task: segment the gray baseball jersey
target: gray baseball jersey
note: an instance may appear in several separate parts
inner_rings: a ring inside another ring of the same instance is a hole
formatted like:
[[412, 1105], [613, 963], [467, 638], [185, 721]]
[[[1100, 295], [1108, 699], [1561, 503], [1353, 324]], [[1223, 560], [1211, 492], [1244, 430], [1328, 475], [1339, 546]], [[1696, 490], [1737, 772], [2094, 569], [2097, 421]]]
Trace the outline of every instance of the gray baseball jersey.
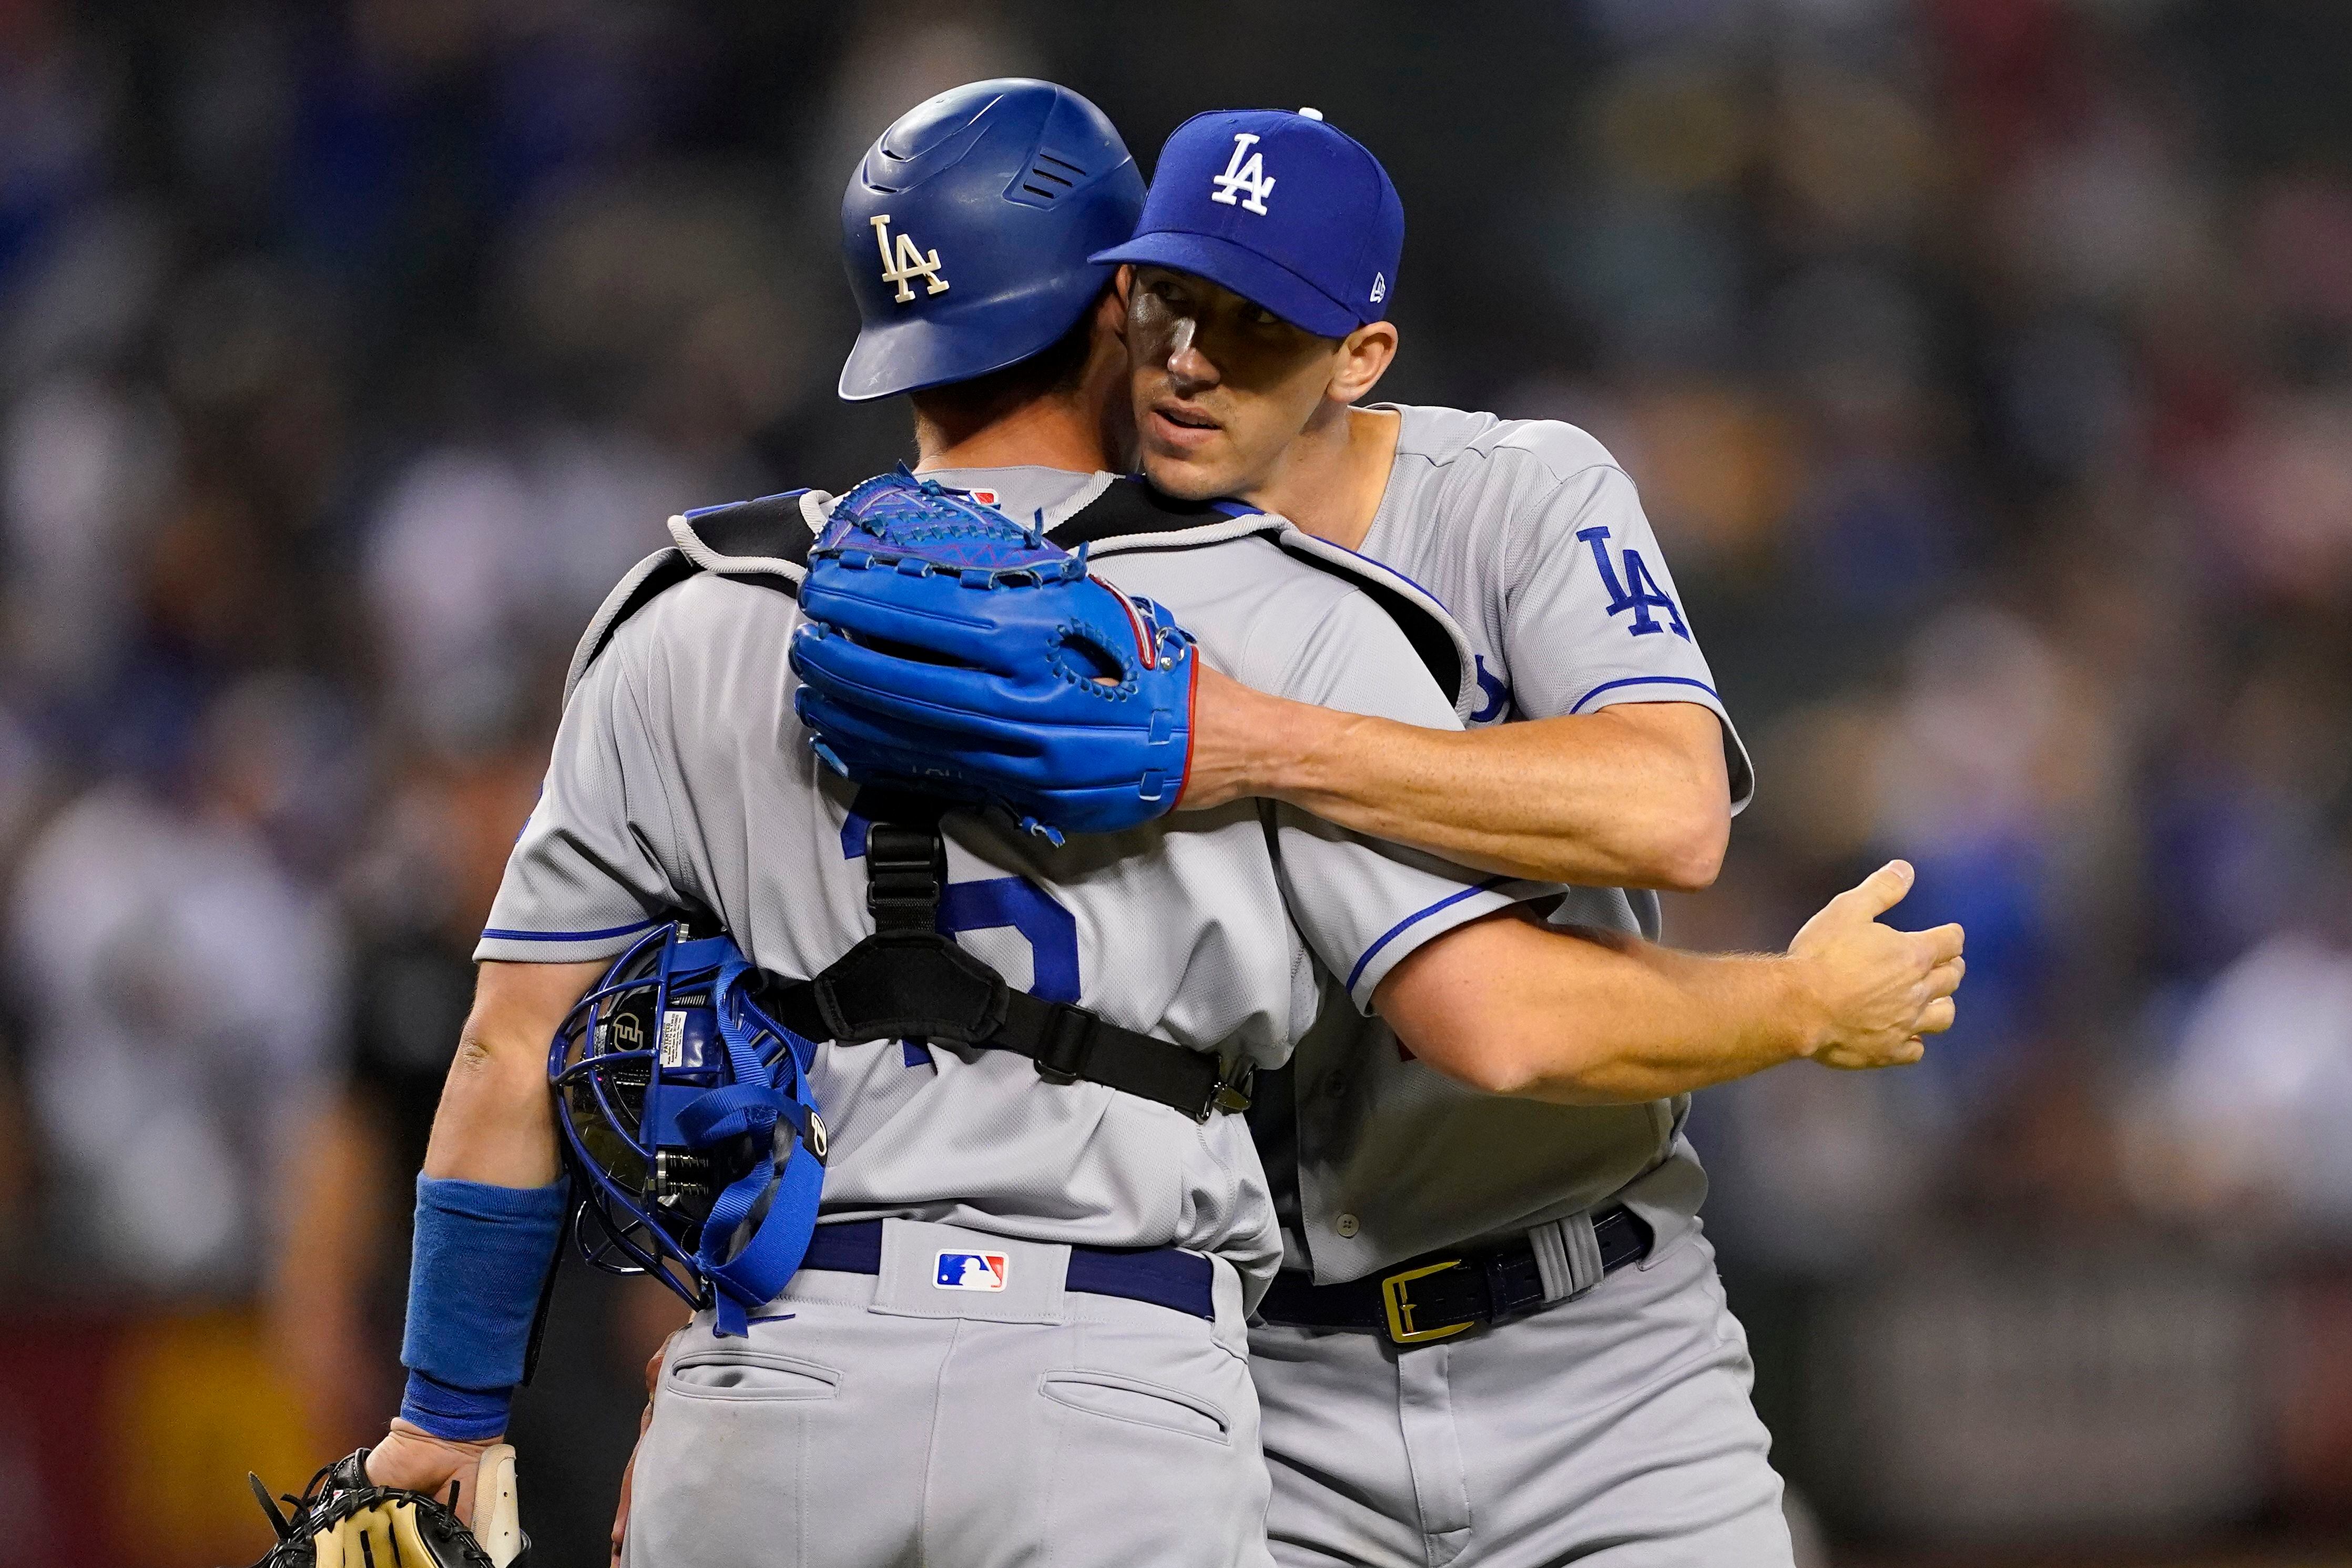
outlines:
[[[1385, 1028], [1335, 1010], [1297, 1048], [1294, 1115], [1256, 1119], [1278, 1184], [1297, 1163], [1297, 1189], [1282, 1194], [1290, 1260], [1328, 1280], [1352, 1279], [1423, 1252], [1522, 1231], [1534, 1247], [1549, 1306], [1402, 1352], [1376, 1335], [1259, 1324], [1250, 1337], [1272, 1488], [1268, 1535], [1281, 1568], [1359, 1564], [1521, 1568], [1589, 1558], [1639, 1568], [1726, 1563], [1789, 1568], [1792, 1554], [1765, 1432], [1747, 1399], [1752, 1375], [1744, 1336], [1727, 1308], [1696, 1214], [1706, 1180], [1678, 1127], [1685, 1102], [1577, 1110], [1475, 1096], [1402, 1055]], [[1363, 549], [1428, 586], [1457, 612], [1475, 647], [1482, 691], [1475, 723], [1591, 711], [1611, 702], [1684, 699], [1724, 711], [1629, 480], [1592, 438], [1569, 426], [1406, 406], [1391, 479]], [[1643, 1261], [1602, 1277], [1589, 1209], [1619, 1201], [1648, 1220], [1656, 1239]], [[1655, 898], [1612, 889], [1572, 889], [1560, 918], [1657, 935]], [[1747, 758], [1724, 719], [1735, 805], [1751, 789]]]
[[[871, 931], [851, 786], [819, 765], [794, 715], [786, 647], [800, 614], [793, 598], [709, 572], [666, 589], [621, 625], [571, 691], [542, 797], [517, 844], [477, 957], [512, 962], [609, 957], [668, 909], [698, 908], [719, 918], [755, 964], [785, 976], [813, 976]], [[1278, 1065], [1316, 1016], [1316, 963], [1344, 977], [1359, 1008], [1395, 962], [1440, 932], [1543, 889], [1473, 876], [1435, 858], [1364, 840], [1303, 815], [1247, 801], [1054, 847], [992, 815], [955, 813], [945, 823], [957, 940], [1040, 996], [1087, 1005], [1115, 1023], [1226, 1058]], [[885, 1216], [954, 1224], [1016, 1239], [1117, 1247], [1177, 1246], [1228, 1258], [1256, 1295], [1280, 1247], [1264, 1174], [1241, 1119], [1216, 1115], [1206, 1123], [1097, 1084], [1049, 1085], [1015, 1055], [872, 1043], [824, 1050], [813, 1078], [833, 1133], [823, 1205], [827, 1217]], [[1308, 568], [1260, 534], [1220, 538], [1213, 526], [1194, 548], [1171, 548], [1168, 536], [1098, 542], [1100, 575], [1171, 607], [1213, 662], [1239, 679], [1307, 701], [1442, 727], [1457, 719], [1396, 622], [1349, 580]], [[992, 497], [1015, 515], [1072, 513], [1110, 481], [1042, 468], [937, 475]]]
[[[1720, 717], [1736, 809], [1749, 798], [1753, 776], [1631, 480], [1596, 439], [1570, 425], [1405, 405], [1391, 477], [1361, 551], [1421, 584], [1446, 605], [1472, 639], [1480, 694], [1469, 715], [1474, 724], [1591, 712], [1613, 703], [1688, 700]], [[1704, 1181], [1678, 1132], [1686, 1100], [1605, 1108], [1567, 1108], [1479, 1096], [1410, 1058], [1383, 1025], [1335, 1011], [1299, 1047], [1294, 1070], [1295, 1128], [1259, 1124], [1278, 1189], [1296, 1163], [1296, 1194], [1282, 1192], [1290, 1266], [1312, 1268], [1318, 1281], [1347, 1280], [1433, 1248], [1538, 1226], [1586, 1209], [1669, 1158], [1691, 1163], [1688, 1181], [1644, 1185], [1694, 1208]], [[1657, 937], [1656, 895], [1606, 889], [1574, 889], [1554, 918]], [[1643, 1210], [1663, 1236], [1688, 1216]]]

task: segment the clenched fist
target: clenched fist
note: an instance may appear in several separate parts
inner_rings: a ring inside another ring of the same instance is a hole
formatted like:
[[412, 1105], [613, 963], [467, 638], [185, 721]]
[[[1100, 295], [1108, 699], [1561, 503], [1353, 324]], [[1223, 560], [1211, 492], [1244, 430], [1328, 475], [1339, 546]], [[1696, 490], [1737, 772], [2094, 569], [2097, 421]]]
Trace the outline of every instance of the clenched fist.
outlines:
[[367, 1453], [365, 1478], [375, 1485], [422, 1492], [447, 1502], [456, 1484], [455, 1510], [494, 1563], [507, 1563], [524, 1547], [516, 1504], [515, 1450], [501, 1438], [472, 1443], [433, 1436], [404, 1419], [394, 1418], [385, 1437]]

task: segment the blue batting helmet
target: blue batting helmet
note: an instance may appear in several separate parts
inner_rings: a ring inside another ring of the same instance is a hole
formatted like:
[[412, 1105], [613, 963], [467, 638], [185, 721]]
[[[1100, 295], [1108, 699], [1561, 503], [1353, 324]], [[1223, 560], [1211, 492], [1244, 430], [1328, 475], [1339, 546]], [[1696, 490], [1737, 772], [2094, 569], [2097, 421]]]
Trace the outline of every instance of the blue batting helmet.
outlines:
[[845, 190], [842, 211], [843, 253], [863, 327], [840, 376], [839, 395], [860, 401], [972, 379], [1045, 350], [1074, 326], [1108, 281], [1110, 270], [1087, 258], [1129, 237], [1142, 210], [1145, 183], [1114, 126], [1092, 103], [1066, 89], [1031, 79], [999, 79], [966, 85], [932, 98], [902, 116], [871, 146]]

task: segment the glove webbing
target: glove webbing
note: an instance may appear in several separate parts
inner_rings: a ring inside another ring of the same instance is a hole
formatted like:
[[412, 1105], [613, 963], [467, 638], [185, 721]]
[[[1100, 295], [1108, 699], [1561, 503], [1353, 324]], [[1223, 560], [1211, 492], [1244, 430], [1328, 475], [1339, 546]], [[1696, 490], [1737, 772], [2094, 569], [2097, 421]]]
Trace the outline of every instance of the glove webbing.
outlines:
[[877, 931], [812, 980], [782, 983], [761, 1000], [777, 1022], [810, 1038], [856, 1041], [900, 1037], [1004, 1050], [1028, 1058], [1049, 1082], [1092, 1081], [1171, 1107], [1205, 1122], [1213, 1112], [1246, 1110], [1253, 1071], [1245, 1062], [1229, 1079], [1216, 1058], [1112, 1024], [1083, 1005], [1047, 1002], [1007, 986], [1001, 975], [937, 931], [938, 907], [946, 883], [945, 847], [938, 824], [946, 802], [871, 789], [860, 793], [856, 810], [869, 820], [867, 901]]

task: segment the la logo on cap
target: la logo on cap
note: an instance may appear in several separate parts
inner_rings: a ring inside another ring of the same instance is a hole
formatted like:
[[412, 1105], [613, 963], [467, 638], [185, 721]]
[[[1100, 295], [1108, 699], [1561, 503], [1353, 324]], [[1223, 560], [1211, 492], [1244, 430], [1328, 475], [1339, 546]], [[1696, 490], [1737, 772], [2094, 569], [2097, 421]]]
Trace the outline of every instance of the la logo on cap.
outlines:
[[[1210, 200], [1227, 205], [1238, 205], [1246, 210], [1265, 216], [1268, 211], [1264, 202], [1277, 182], [1264, 173], [1263, 153], [1248, 150], [1261, 139], [1256, 133], [1240, 132], [1234, 134], [1234, 146], [1225, 171], [1211, 179], [1214, 189]], [[1239, 199], [1239, 192], [1247, 192], [1246, 200]]]

